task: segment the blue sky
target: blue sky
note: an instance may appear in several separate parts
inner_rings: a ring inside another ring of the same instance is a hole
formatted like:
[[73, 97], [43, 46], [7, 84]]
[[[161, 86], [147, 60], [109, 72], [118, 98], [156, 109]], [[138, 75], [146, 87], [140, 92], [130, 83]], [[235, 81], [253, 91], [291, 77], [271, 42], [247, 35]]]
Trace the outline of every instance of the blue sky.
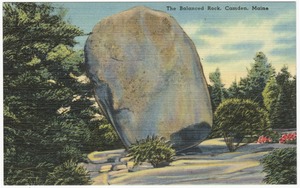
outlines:
[[[269, 62], [279, 71], [283, 65], [287, 65], [291, 73], [295, 75], [296, 69], [296, 2], [250, 2], [246, 3], [242, 2], [237, 3], [215, 2], [177, 2], [168, 3], [158, 2], [148, 3], [144, 2], [130, 3], [116, 3], [112, 2], [102, 3], [93, 2], [87, 3], [78, 3], [56, 3], [57, 6], [62, 6], [68, 9], [68, 13], [66, 17], [71, 23], [80, 27], [83, 31], [87, 33], [91, 32], [93, 27], [102, 19], [135, 6], [141, 5], [166, 12], [173, 16], [193, 41], [195, 44], [202, 63], [207, 80], [208, 80], [208, 74], [218, 68], [220, 69], [223, 83], [228, 87], [234, 80], [246, 76], [247, 72], [246, 68], [252, 63], [256, 52], [261, 51], [267, 55]], [[205, 10], [201, 11], [179, 11], [180, 6], [200, 7], [204, 6]], [[233, 11], [225, 10], [225, 6], [236, 7], [240, 6], [249, 8], [247, 10]], [[78, 37], [77, 39], [80, 43], [76, 48], [83, 48], [86, 37]], [[207, 6], [218, 6], [223, 10], [215, 11], [211, 11], [207, 10]], [[269, 10], [252, 10], [252, 6], [259, 6], [268, 7]], [[175, 7], [177, 11], [168, 11], [167, 6]]]

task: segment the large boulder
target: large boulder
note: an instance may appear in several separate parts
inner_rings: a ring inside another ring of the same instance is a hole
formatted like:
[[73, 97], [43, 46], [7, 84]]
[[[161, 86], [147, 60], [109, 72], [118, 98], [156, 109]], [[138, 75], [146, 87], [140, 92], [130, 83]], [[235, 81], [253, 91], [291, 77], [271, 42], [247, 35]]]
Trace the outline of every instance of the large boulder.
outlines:
[[86, 42], [85, 51], [87, 70], [89, 77], [94, 84], [96, 99], [103, 115], [107, 117], [115, 128], [124, 144], [127, 147], [139, 140], [154, 135], [162, 136], [170, 140], [178, 151], [198, 144], [207, 137], [211, 130], [212, 120], [212, 113], [210, 99], [201, 63], [195, 47], [193, 43], [173, 17], [163, 12], [154, 10], [144, 7], [136, 7], [104, 19], [96, 25]]

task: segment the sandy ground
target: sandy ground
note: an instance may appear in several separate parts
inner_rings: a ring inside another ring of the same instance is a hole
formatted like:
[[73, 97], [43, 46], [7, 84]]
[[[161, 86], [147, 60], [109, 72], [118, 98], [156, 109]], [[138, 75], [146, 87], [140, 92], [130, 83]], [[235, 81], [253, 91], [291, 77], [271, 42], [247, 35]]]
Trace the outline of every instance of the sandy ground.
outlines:
[[160, 168], [152, 168], [129, 173], [127, 169], [116, 171], [101, 173], [93, 179], [94, 181], [94, 185], [104, 184], [113, 185], [156, 185], [179, 184], [190, 184], [188, 185], [199, 184], [263, 184], [262, 180], [266, 176], [262, 172], [262, 167], [258, 161], [275, 148], [296, 147], [296, 145], [278, 144], [251, 144], [241, 147], [235, 152], [229, 152], [223, 140], [224, 139], [212, 139], [203, 142], [198, 146], [201, 150], [192, 151], [176, 157], [176, 160], [166, 167]]

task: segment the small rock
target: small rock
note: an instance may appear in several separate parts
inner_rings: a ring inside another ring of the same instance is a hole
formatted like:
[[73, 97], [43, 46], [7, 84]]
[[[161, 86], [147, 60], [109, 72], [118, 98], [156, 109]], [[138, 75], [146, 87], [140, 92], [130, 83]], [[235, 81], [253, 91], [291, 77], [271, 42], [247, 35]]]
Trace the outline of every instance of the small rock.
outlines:
[[110, 164], [102, 166], [101, 165], [100, 172], [107, 172], [111, 170], [112, 169], [112, 165]]
[[115, 150], [111, 150], [107, 151], [96, 152], [98, 151], [94, 152], [93, 152], [95, 156], [95, 157], [99, 157], [106, 156], [110, 154], [121, 154], [121, 155], [125, 154], [125, 149], [119, 149]]
[[132, 169], [134, 166], [134, 162], [132, 161], [128, 161], [126, 164], [128, 169]]
[[119, 162], [120, 158], [121, 158], [120, 154], [109, 154], [107, 157], [107, 162], [112, 162], [110, 163]]
[[124, 163], [122, 162], [127, 163], [130, 159], [131, 157], [124, 157], [120, 159], [120, 162]]
[[107, 158], [106, 157], [102, 157], [100, 158], [89, 158], [90, 162], [96, 164], [102, 163], [106, 163], [107, 162]]
[[127, 169], [127, 166], [123, 164], [119, 165], [115, 165], [113, 168], [114, 171], [119, 171], [120, 170]]
[[128, 173], [128, 169], [121, 169], [123, 170], [113, 171], [109, 172], [108, 174], [109, 176], [108, 175], [109, 179], [111, 179], [122, 176]]
[[99, 152], [93, 152], [87, 155], [88, 159], [91, 163], [97, 164], [102, 163], [112, 162], [110, 163], [113, 163], [119, 161], [120, 158], [125, 155], [125, 150], [123, 149], [119, 149], [121, 150], [115, 150]]
[[98, 172], [99, 170], [100, 167], [101, 169], [102, 164], [98, 164], [86, 163], [80, 163], [79, 165], [87, 169], [87, 171], [92, 172]]

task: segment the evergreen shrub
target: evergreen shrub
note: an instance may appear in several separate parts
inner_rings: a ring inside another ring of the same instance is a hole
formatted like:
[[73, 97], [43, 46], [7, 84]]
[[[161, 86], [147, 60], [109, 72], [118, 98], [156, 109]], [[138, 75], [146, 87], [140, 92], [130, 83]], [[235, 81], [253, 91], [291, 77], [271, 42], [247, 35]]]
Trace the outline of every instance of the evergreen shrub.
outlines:
[[258, 104], [250, 100], [236, 99], [227, 99], [220, 104], [216, 110], [214, 114], [214, 119], [215, 123], [214, 132], [223, 136], [229, 151], [235, 151], [239, 147], [241, 142], [247, 137], [251, 139], [252, 138], [257, 135], [264, 130], [268, 129], [269, 125], [268, 117], [267, 112], [260, 108]]
[[69, 160], [64, 163], [54, 168], [54, 171], [48, 174], [46, 182], [46, 184], [51, 185], [86, 185], [91, 184], [89, 174], [85, 168], [81, 166], [78, 166], [77, 162], [76, 162], [72, 160]]
[[143, 162], [148, 162], [152, 164], [154, 168], [160, 167], [168, 164], [174, 160], [175, 152], [175, 151], [171, 146], [170, 142], [165, 139], [166, 138], [155, 136], [149, 136], [145, 139], [143, 139], [138, 141], [134, 144], [131, 145], [128, 151], [128, 156], [132, 158], [129, 159], [134, 161], [134, 166], [141, 164]]
[[273, 151], [264, 158], [261, 161], [261, 162], [263, 166], [263, 172], [267, 174], [266, 175], [263, 181], [268, 184], [296, 184], [297, 182], [297, 169], [296, 158], [297, 160], [296, 153], [296, 147], [292, 147], [294, 148], [287, 148], [277, 149]]

